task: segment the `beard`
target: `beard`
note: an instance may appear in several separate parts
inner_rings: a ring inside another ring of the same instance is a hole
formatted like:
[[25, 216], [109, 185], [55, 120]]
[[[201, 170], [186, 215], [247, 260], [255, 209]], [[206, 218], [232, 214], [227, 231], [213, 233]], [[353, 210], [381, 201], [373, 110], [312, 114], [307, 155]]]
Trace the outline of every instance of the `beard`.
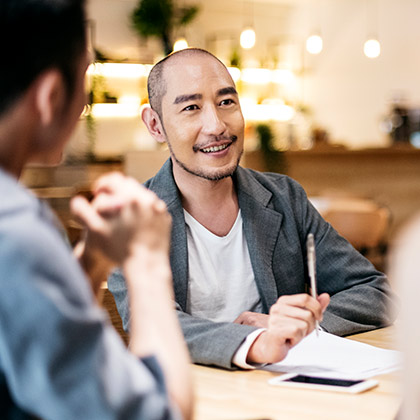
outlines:
[[[235, 163], [228, 167], [220, 170], [213, 171], [210, 173], [207, 171], [197, 169], [193, 169], [178, 159], [173, 151], [173, 150], [169, 141], [167, 143], [172, 159], [184, 170], [190, 174], [201, 178], [206, 180], [213, 181], [218, 181], [232, 176], [236, 170], [238, 166], [243, 153], [243, 149], [240, 153]], [[235, 135], [231, 137], [233, 143], [238, 139]], [[200, 153], [199, 150], [195, 152]]]

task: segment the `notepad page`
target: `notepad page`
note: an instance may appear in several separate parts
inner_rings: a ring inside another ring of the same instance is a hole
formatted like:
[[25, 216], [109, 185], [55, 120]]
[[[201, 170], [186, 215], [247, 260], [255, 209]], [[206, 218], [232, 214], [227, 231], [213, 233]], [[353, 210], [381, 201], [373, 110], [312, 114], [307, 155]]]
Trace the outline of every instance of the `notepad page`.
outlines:
[[271, 371], [289, 373], [297, 373], [321, 377], [356, 379], [364, 379], [395, 370], [401, 368], [402, 362], [401, 352], [384, 349], [330, 334], [324, 331], [319, 331], [319, 337], [313, 332], [290, 350], [286, 358], [279, 363], [266, 365], [262, 369]]

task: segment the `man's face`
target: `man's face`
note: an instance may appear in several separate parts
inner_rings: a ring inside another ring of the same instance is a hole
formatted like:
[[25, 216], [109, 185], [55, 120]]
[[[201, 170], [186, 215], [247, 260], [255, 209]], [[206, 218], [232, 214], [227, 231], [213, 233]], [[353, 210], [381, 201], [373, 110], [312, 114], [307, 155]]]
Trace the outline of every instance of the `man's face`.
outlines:
[[244, 122], [236, 90], [233, 81], [225, 67], [214, 58], [203, 54], [192, 54], [174, 58], [165, 66], [164, 76], [167, 88], [166, 93], [162, 99], [162, 121], [168, 144], [174, 164], [191, 174], [210, 180], [217, 180], [231, 175], [237, 167], [243, 150], [244, 132]]

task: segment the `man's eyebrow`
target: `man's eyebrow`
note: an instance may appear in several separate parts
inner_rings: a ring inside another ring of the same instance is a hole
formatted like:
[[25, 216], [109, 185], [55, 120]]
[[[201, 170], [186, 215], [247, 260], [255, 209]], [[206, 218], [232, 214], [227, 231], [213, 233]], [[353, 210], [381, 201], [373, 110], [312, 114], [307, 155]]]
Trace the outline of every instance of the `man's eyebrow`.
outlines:
[[226, 95], [228, 94], [232, 94], [236, 95], [238, 94], [236, 89], [232, 86], [228, 86], [230, 87], [223, 88], [217, 91], [217, 95], [220, 96]]
[[190, 94], [188, 95], [181, 95], [176, 97], [174, 103], [175, 104], [177, 104], [193, 100], [203, 99], [201, 94]]

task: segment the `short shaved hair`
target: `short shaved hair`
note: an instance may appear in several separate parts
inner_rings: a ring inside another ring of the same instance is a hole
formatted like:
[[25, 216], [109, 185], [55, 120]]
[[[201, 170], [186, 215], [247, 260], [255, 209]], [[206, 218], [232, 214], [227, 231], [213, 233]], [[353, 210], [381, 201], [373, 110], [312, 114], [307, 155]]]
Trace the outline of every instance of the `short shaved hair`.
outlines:
[[189, 48], [174, 52], [165, 57], [156, 64], [153, 67], [148, 77], [147, 87], [150, 107], [158, 114], [162, 122], [162, 99], [167, 91], [167, 83], [164, 77], [164, 72], [166, 64], [174, 57], [191, 56], [195, 54], [207, 55], [213, 58], [219, 62], [227, 69], [223, 62], [210, 52], [206, 50], [198, 48]]

